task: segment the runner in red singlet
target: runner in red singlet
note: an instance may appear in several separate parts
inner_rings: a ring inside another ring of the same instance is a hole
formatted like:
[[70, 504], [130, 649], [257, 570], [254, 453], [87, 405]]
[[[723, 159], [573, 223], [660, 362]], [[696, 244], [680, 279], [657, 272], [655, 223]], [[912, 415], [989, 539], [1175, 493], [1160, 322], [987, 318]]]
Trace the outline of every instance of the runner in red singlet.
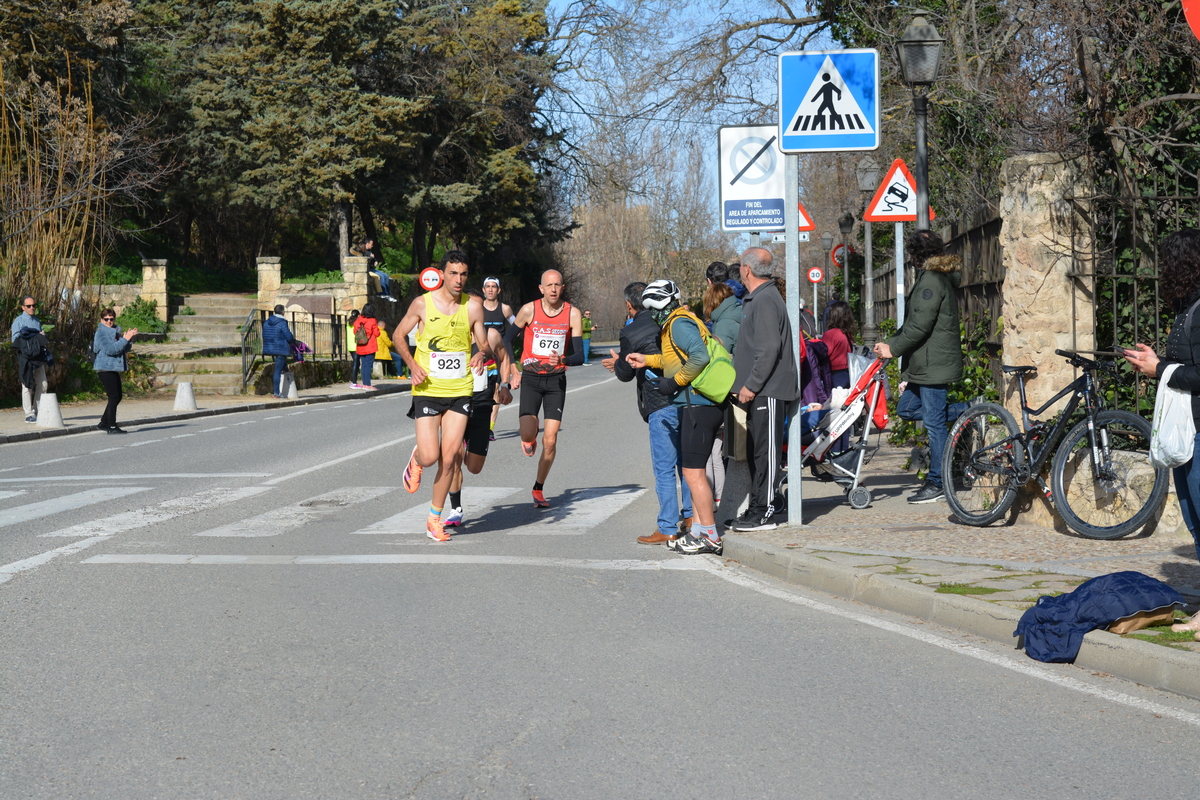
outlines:
[[[524, 344], [520, 360], [522, 370], [512, 381], [513, 389], [520, 388], [520, 436], [524, 454], [532, 457], [537, 449], [538, 413], [542, 412], [544, 419], [542, 450], [532, 494], [536, 508], [550, 508], [543, 494], [543, 485], [555, 460], [557, 439], [565, 400], [567, 367], [583, 364], [582, 317], [579, 310], [563, 300], [564, 283], [560, 272], [549, 269], [543, 273], [539, 287], [543, 299], [526, 304], [519, 310], [506, 338], [510, 342], [524, 330]], [[574, 350], [569, 356], [564, 355], [568, 350], [568, 342]]]

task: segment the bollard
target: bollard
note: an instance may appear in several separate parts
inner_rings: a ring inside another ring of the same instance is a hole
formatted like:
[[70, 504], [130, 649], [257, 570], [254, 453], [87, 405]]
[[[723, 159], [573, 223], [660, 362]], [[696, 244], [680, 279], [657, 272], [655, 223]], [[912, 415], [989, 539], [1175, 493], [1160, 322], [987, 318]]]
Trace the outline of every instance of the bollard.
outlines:
[[294, 376], [289, 370], [282, 375], [282, 380], [286, 382], [286, 389], [283, 393], [285, 398], [290, 399], [299, 399], [298, 388]]
[[38, 401], [37, 412], [37, 427], [62, 429], [66, 427], [63, 421], [57, 399], [57, 395], [53, 393], [43, 393]]
[[177, 384], [177, 390], [174, 407], [175, 411], [197, 411], [192, 382], [182, 382]]

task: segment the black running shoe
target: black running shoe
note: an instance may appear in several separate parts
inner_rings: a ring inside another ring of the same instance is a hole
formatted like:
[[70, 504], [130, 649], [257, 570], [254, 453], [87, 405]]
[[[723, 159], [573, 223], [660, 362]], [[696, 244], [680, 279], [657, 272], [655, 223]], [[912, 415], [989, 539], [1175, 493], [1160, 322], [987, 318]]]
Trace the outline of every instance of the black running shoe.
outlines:
[[742, 532], [762, 530], [770, 530], [778, 527], [769, 515], [759, 515], [746, 511], [730, 524], [730, 529]]
[[940, 500], [944, 500], [945, 495], [942, 487], [937, 486], [927, 481], [916, 493], [906, 499], [911, 504], [922, 504], [935, 502]]

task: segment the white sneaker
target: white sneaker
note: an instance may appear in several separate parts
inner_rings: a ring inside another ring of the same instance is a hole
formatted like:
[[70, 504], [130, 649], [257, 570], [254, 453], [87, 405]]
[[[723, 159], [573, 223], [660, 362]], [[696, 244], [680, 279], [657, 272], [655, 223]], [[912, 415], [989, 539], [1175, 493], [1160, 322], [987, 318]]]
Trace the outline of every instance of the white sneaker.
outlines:
[[446, 512], [442, 520], [444, 527], [458, 527], [462, 525], [463, 519], [463, 511], [462, 507], [455, 507]]

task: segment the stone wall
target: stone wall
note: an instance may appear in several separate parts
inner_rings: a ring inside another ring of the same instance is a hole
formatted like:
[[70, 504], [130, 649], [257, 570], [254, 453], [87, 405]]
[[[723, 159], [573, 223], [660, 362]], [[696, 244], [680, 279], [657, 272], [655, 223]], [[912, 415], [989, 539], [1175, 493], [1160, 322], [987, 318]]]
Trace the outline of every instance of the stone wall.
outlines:
[[261, 257], [257, 259], [258, 277], [258, 307], [262, 310], [272, 310], [276, 304], [283, 304], [288, 313], [333, 314], [347, 315], [351, 310], [361, 310], [367, 302], [374, 302], [380, 322], [393, 327], [402, 314], [403, 304], [390, 302], [376, 297], [379, 287], [378, 279], [367, 272], [368, 258], [348, 256], [343, 259], [342, 269], [343, 279], [342, 283], [282, 283], [281, 265], [279, 257]]

